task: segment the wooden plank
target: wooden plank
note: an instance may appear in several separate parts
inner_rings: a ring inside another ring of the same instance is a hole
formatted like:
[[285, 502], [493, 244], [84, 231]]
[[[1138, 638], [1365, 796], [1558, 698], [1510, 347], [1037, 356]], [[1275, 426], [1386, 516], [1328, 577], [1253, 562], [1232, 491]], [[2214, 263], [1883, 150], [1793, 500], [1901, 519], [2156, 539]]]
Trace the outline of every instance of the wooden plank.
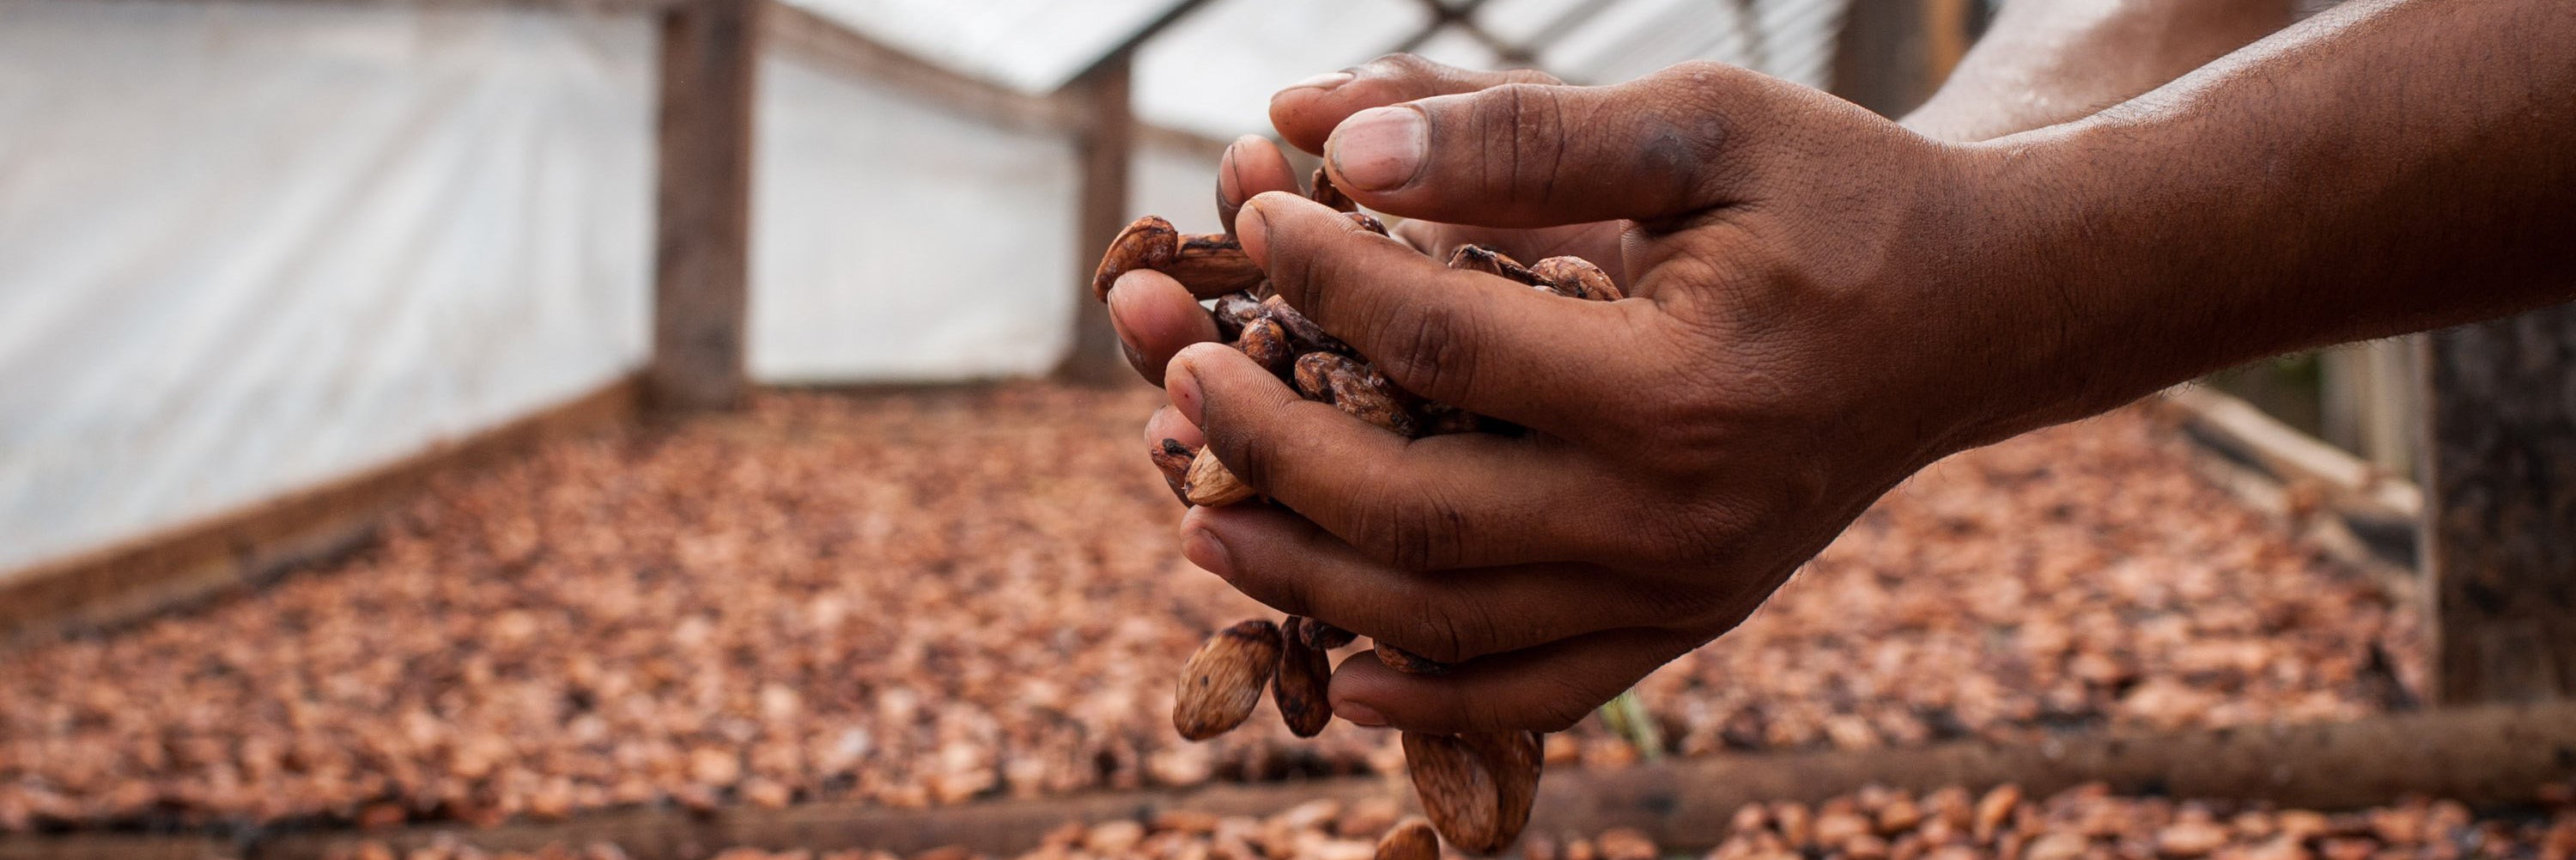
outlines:
[[742, 402], [748, 386], [745, 362], [752, 131], [760, 0], [689, 0], [663, 16], [661, 55], [656, 274], [652, 357], [646, 371], [646, 394], [655, 408], [677, 411], [734, 408]]
[[[1530, 832], [1636, 827], [1675, 850], [1703, 850], [1724, 838], [1732, 810], [1747, 802], [1782, 800], [1813, 802], [1875, 784], [1919, 792], [1955, 784], [1978, 789], [2010, 782], [2043, 794], [2098, 780], [2122, 792], [2220, 799], [2263, 800], [2290, 807], [2336, 810], [2390, 802], [2412, 791], [2476, 804], [2526, 802], [2540, 785], [2576, 776], [2576, 702], [2418, 712], [2354, 722], [2155, 733], [2101, 733], [2055, 736], [2030, 745], [1965, 742], [1910, 749], [1800, 751], [1683, 759], [1614, 770], [1559, 770], [1544, 777]], [[1166, 810], [1193, 810], [1225, 815], [1266, 815], [1315, 798], [1412, 797], [1401, 780], [1379, 777], [1347, 778], [983, 802], [919, 810], [892, 809], [851, 802], [815, 803], [774, 810], [734, 806], [699, 813], [670, 808], [620, 810], [554, 823], [520, 823], [485, 829], [429, 825], [382, 831], [300, 832], [267, 837], [250, 856], [276, 860], [333, 857], [360, 841], [376, 840], [403, 852], [450, 834], [488, 849], [531, 851], [550, 845], [619, 844], [638, 860], [695, 857], [729, 846], [825, 850], [863, 846], [908, 854], [950, 844], [991, 856], [1014, 856], [1061, 823], [1147, 816]]]
[[2435, 332], [2424, 345], [2427, 520], [2424, 563], [2429, 574], [2434, 646], [2434, 696], [2442, 703], [2526, 701], [2576, 696], [2576, 304]]
[[810, 60], [866, 81], [898, 88], [946, 110], [962, 113], [1006, 128], [1063, 132], [1079, 131], [1084, 121], [1072, 100], [1050, 96], [1032, 96], [925, 61], [804, 9], [781, 3], [772, 3], [761, 27], [766, 48]]
[[383, 514], [417, 496], [433, 475], [450, 470], [477, 467], [515, 455], [545, 440], [586, 432], [627, 421], [635, 414], [639, 387], [631, 376], [510, 423], [432, 446], [398, 462], [234, 511], [141, 536], [108, 548], [0, 576], [0, 641], [13, 642], [65, 632], [111, 626], [258, 584], [295, 565], [331, 556], [365, 539]]
[[1076, 143], [1080, 170], [1076, 256], [1067, 287], [1077, 291], [1072, 347], [1054, 371], [1057, 378], [1093, 384], [1108, 384], [1134, 376], [1124, 360], [1105, 305], [1091, 296], [1090, 277], [1102, 252], [1129, 220], [1129, 184], [1136, 132], [1132, 109], [1132, 54], [1119, 54], [1067, 87], [1087, 122]]

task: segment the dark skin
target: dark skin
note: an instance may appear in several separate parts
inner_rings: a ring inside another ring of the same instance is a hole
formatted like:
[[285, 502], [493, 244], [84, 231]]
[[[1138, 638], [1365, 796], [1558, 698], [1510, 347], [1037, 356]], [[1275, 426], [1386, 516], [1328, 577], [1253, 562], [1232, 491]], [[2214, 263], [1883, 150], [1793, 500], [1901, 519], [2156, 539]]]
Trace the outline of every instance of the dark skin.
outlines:
[[[1231, 151], [1218, 183], [1247, 249], [1281, 295], [1414, 392], [1534, 429], [1522, 439], [1472, 434], [1405, 440], [1298, 396], [1213, 337], [1176, 283], [1133, 272], [1111, 294], [1113, 317], [1147, 377], [1165, 383], [1174, 404], [1147, 432], [1209, 445], [1236, 474], [1296, 512], [1256, 504], [1190, 511], [1182, 525], [1185, 554], [1256, 599], [1462, 666], [1440, 677], [1400, 675], [1367, 658], [1345, 661], [1331, 687], [1336, 712], [1357, 723], [1435, 732], [1567, 726], [1662, 663], [1732, 628], [1878, 496], [1939, 456], [2109, 408], [2216, 368], [2299, 348], [2437, 327], [2567, 300], [2576, 281], [2576, 98], [2576, 6], [2550, 0], [2355, 2], [2229, 53], [2270, 26], [2242, 4], [2091, 2], [2009, 11], [1940, 97], [1901, 126], [1814, 91], [1727, 66], [1686, 65], [1616, 87], [1561, 87], [1387, 59], [1274, 99], [1273, 119], [1290, 144], [1321, 149], [1338, 185], [1366, 207], [1411, 219], [1402, 242], [1376, 236], [1295, 195], [1278, 153], [1247, 142]], [[1419, 249], [1490, 241], [1523, 258], [1577, 252], [1618, 274], [1631, 299], [1583, 303], [1444, 268]]]

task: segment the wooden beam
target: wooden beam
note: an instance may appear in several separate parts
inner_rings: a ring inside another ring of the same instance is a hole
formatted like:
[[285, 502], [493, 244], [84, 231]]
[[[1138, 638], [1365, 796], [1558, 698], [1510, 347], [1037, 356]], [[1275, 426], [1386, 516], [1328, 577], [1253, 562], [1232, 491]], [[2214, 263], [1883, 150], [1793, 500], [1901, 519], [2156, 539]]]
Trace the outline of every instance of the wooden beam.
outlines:
[[646, 372], [647, 393], [654, 407], [667, 410], [730, 409], [742, 403], [747, 387], [745, 360], [752, 129], [761, 0], [689, 0], [664, 15], [662, 33], [656, 275], [652, 356]]
[[1067, 132], [1079, 129], [1083, 121], [1068, 99], [1030, 95], [926, 61], [804, 9], [781, 3], [772, 3], [761, 30], [765, 49], [802, 58], [867, 81], [903, 90], [946, 111], [955, 111], [1011, 129]]
[[1095, 384], [1107, 384], [1133, 377], [1108, 317], [1106, 306], [1091, 295], [1090, 277], [1104, 249], [1128, 221], [1130, 169], [1135, 148], [1136, 126], [1132, 113], [1132, 53], [1120, 53], [1067, 87], [1088, 122], [1076, 140], [1080, 177], [1076, 218], [1078, 238], [1075, 263], [1068, 287], [1077, 291], [1072, 347], [1054, 371], [1059, 379]]
[[2576, 305], [2564, 305], [2500, 320], [2442, 330], [2423, 340], [2427, 516], [2424, 546], [2434, 644], [2434, 697], [2444, 704], [2526, 701], [2576, 696]]
[[416, 498], [434, 475], [498, 462], [554, 438], [591, 432], [630, 420], [636, 412], [638, 386], [633, 378], [622, 378], [602, 388], [503, 425], [439, 444], [399, 461], [230, 512], [142, 536], [108, 548], [0, 576], [0, 642], [13, 643], [74, 631], [109, 627], [260, 584], [293, 567], [333, 556], [363, 541], [386, 513]]
[[1939, 0], [1878, 0], [1848, 3], [1835, 48], [1829, 91], [1886, 117], [1898, 117], [1927, 100], [1938, 81], [1928, 73], [1933, 61], [1934, 50], [1924, 25], [1930, 15], [1929, 4]]
[[[1755, 801], [1815, 802], [1874, 784], [1917, 792], [1958, 784], [1975, 790], [2012, 782], [2040, 796], [2088, 782], [2103, 781], [2119, 792], [2271, 802], [2285, 807], [2340, 810], [2392, 802], [2413, 792], [2475, 804], [2528, 803], [2542, 785], [2576, 776], [2576, 702], [2418, 712], [2345, 723], [2256, 726], [2161, 733], [2115, 732], [2063, 735], [2017, 744], [1971, 741], [1902, 749], [1822, 750], [1720, 755], [1601, 770], [1561, 769], [1545, 774], [1529, 833], [1638, 827], [1666, 848], [1696, 851], [1723, 840], [1736, 807]], [[1376, 796], [1413, 800], [1401, 777], [1359, 777], [985, 801], [927, 809], [898, 809], [859, 800], [809, 803], [777, 810], [734, 805], [700, 813], [668, 806], [616, 809], [552, 823], [521, 822], [480, 829], [462, 825], [425, 825], [378, 831], [285, 829], [264, 833], [242, 855], [269, 860], [310, 860], [347, 855], [364, 840], [385, 842], [399, 854], [449, 837], [489, 850], [539, 851], [549, 844], [578, 847], [597, 841], [614, 842], [638, 860], [697, 857], [734, 846], [823, 851], [860, 846], [908, 855], [947, 845], [990, 856], [1016, 856], [1064, 822], [1146, 817], [1172, 809], [1227, 815], [1268, 815], [1318, 797], [1351, 800]], [[0, 837], [0, 860], [143, 856], [132, 839], [85, 845], [82, 837]]]

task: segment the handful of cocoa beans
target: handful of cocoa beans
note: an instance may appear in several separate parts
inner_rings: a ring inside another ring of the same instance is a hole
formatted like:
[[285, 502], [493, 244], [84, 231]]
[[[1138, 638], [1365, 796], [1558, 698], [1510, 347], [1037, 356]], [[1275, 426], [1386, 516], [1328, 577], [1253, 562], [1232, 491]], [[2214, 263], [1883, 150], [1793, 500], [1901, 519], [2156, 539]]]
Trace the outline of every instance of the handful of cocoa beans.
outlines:
[[[1117, 277], [1139, 268], [1163, 272], [1212, 302], [1209, 309], [1221, 337], [1302, 394], [1390, 432], [1410, 437], [1476, 432], [1518, 434], [1521, 427], [1415, 396], [1393, 383], [1367, 359], [1270, 292], [1265, 275], [1231, 234], [1182, 234], [1160, 217], [1146, 216], [1131, 224], [1114, 239], [1093, 278], [1094, 297], [1104, 300]], [[1283, 624], [1255, 618], [1220, 631], [1188, 659], [1179, 686], [1173, 724], [1185, 739], [1206, 740], [1243, 723], [1267, 686], [1292, 734], [1312, 738], [1332, 719], [1326, 692], [1332, 670], [1328, 652], [1353, 642], [1355, 635], [1315, 619], [1290, 616]], [[1542, 764], [1541, 737], [1533, 731], [1403, 735], [1408, 771], [1425, 814], [1441, 837], [1467, 852], [1493, 853], [1515, 842], [1531, 812]], [[1495, 274], [1554, 294], [1589, 300], [1618, 300], [1623, 294], [1606, 272], [1578, 256], [1552, 257], [1526, 266], [1492, 249], [1467, 244], [1450, 255], [1448, 266]], [[1256, 494], [1208, 450], [1193, 451], [1175, 439], [1163, 439], [1148, 454], [1183, 504], [1219, 506], [1255, 501]], [[1385, 235], [1383, 223], [1359, 211], [1317, 170], [1308, 197], [1341, 210], [1365, 229]], [[1372, 642], [1375, 657], [1400, 672], [1439, 673], [1449, 667], [1383, 642]]]

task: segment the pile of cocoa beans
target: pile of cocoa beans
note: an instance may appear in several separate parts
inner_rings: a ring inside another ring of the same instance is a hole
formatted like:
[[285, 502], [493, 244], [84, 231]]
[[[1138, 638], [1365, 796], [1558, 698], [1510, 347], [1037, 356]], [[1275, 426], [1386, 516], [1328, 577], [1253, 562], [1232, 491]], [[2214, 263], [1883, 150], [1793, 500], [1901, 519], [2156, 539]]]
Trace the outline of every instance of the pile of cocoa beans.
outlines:
[[[1095, 297], [1104, 301], [1112, 284], [1127, 271], [1160, 270], [1212, 302], [1209, 310], [1220, 336], [1310, 400], [1326, 403], [1386, 431], [1409, 437], [1475, 432], [1518, 434], [1522, 428], [1408, 393], [1348, 345], [1269, 291], [1266, 278], [1232, 234], [1181, 234], [1164, 218], [1148, 215], [1132, 223], [1113, 240], [1093, 278]], [[1220, 631], [1189, 660], [1180, 683], [1173, 724], [1182, 736], [1194, 741], [1214, 737], [1244, 722], [1267, 686], [1293, 734], [1311, 738], [1330, 722], [1328, 650], [1353, 642], [1354, 635], [1318, 620], [1291, 616], [1282, 625], [1256, 618]], [[1408, 770], [1424, 810], [1442, 837], [1463, 850], [1490, 854], [1513, 843], [1528, 819], [1542, 765], [1542, 738], [1532, 731], [1441, 735], [1406, 733], [1402, 739]], [[1526, 266], [1493, 249], [1465, 244], [1450, 254], [1448, 266], [1500, 276], [1552, 294], [1583, 300], [1616, 301], [1623, 293], [1604, 270], [1580, 257], [1556, 256]], [[1194, 451], [1167, 437], [1148, 453], [1183, 504], [1217, 506], [1256, 502], [1256, 490], [1239, 479], [1209, 450]], [[1362, 228], [1385, 236], [1384, 224], [1357, 209], [1317, 170], [1308, 197], [1343, 211]], [[1408, 673], [1439, 673], [1448, 667], [1386, 643], [1372, 642], [1374, 655], [1389, 667]]]

